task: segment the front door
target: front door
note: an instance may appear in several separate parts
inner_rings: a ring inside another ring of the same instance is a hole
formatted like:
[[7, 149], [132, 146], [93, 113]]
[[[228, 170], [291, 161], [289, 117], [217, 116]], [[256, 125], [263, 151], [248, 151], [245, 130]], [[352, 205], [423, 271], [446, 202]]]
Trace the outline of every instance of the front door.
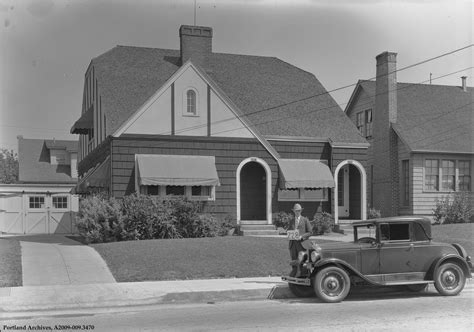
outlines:
[[349, 217], [349, 165], [345, 165], [339, 170], [338, 175], [338, 213], [339, 217]]
[[259, 220], [263, 221], [266, 220], [266, 177], [265, 168], [257, 162], [250, 162], [245, 164], [241, 170], [240, 177], [240, 188], [241, 211], [241, 220]]

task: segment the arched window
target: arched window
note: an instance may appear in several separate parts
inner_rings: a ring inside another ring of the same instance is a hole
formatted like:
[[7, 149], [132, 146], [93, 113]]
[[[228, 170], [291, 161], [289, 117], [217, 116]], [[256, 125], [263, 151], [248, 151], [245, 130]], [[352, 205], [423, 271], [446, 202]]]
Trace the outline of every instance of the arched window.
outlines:
[[186, 94], [187, 100], [187, 114], [197, 115], [196, 114], [196, 93], [195, 91], [190, 89], [191, 90], [188, 90]]

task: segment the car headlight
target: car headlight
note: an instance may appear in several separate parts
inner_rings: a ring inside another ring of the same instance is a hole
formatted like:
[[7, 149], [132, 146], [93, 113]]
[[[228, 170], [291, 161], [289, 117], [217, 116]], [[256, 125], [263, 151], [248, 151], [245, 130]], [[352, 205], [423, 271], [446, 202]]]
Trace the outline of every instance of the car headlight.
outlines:
[[304, 262], [307, 257], [307, 256], [306, 252], [302, 251], [300, 251], [298, 255], [298, 260], [300, 263]]
[[311, 260], [313, 263], [317, 261], [320, 257], [319, 253], [317, 251], [313, 251], [311, 254]]

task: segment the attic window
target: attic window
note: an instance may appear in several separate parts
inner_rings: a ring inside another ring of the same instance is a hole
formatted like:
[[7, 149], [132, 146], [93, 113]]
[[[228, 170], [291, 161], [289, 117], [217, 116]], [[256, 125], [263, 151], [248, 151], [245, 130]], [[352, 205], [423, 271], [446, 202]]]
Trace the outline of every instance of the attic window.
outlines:
[[184, 115], [191, 116], [196, 116], [197, 114], [197, 94], [195, 90], [193, 89], [189, 89], [186, 91], [185, 98], [185, 106]]

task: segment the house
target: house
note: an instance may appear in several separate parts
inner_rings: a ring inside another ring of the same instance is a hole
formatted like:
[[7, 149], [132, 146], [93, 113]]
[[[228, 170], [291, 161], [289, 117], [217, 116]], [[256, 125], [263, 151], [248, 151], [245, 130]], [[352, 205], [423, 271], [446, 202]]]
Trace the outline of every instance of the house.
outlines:
[[452, 193], [463, 191], [472, 193], [474, 164], [473, 87], [466, 87], [466, 77], [462, 77], [462, 86], [449, 86], [425, 84], [398, 83], [396, 76], [396, 53], [385, 52], [377, 56], [376, 81], [360, 80], [354, 90], [345, 111], [348, 116], [370, 144], [367, 163], [368, 185], [368, 202], [370, 206], [380, 210], [383, 216], [407, 215], [432, 215], [437, 200]]
[[30, 234], [63, 234], [75, 232], [74, 221], [75, 214], [78, 210], [78, 197], [70, 193], [77, 183], [77, 142], [63, 140], [25, 139], [19, 135], [18, 140], [19, 183], [13, 184], [0, 184], [0, 232], [7, 233]]
[[[118, 46], [93, 59], [86, 71], [82, 113], [71, 129], [71, 133], [79, 135], [78, 170], [80, 178], [76, 190], [80, 193], [104, 191], [118, 198], [135, 192], [160, 196], [178, 195], [202, 202], [204, 210], [222, 217], [229, 215], [243, 225], [250, 224], [268, 225], [272, 223], [272, 213], [290, 210], [295, 202], [301, 202], [309, 218], [318, 210], [357, 219], [365, 218], [365, 166], [368, 144], [314, 75], [274, 57], [212, 53], [213, 28], [182, 25], [179, 30], [180, 50]], [[337, 187], [339, 177], [341, 185]]]

